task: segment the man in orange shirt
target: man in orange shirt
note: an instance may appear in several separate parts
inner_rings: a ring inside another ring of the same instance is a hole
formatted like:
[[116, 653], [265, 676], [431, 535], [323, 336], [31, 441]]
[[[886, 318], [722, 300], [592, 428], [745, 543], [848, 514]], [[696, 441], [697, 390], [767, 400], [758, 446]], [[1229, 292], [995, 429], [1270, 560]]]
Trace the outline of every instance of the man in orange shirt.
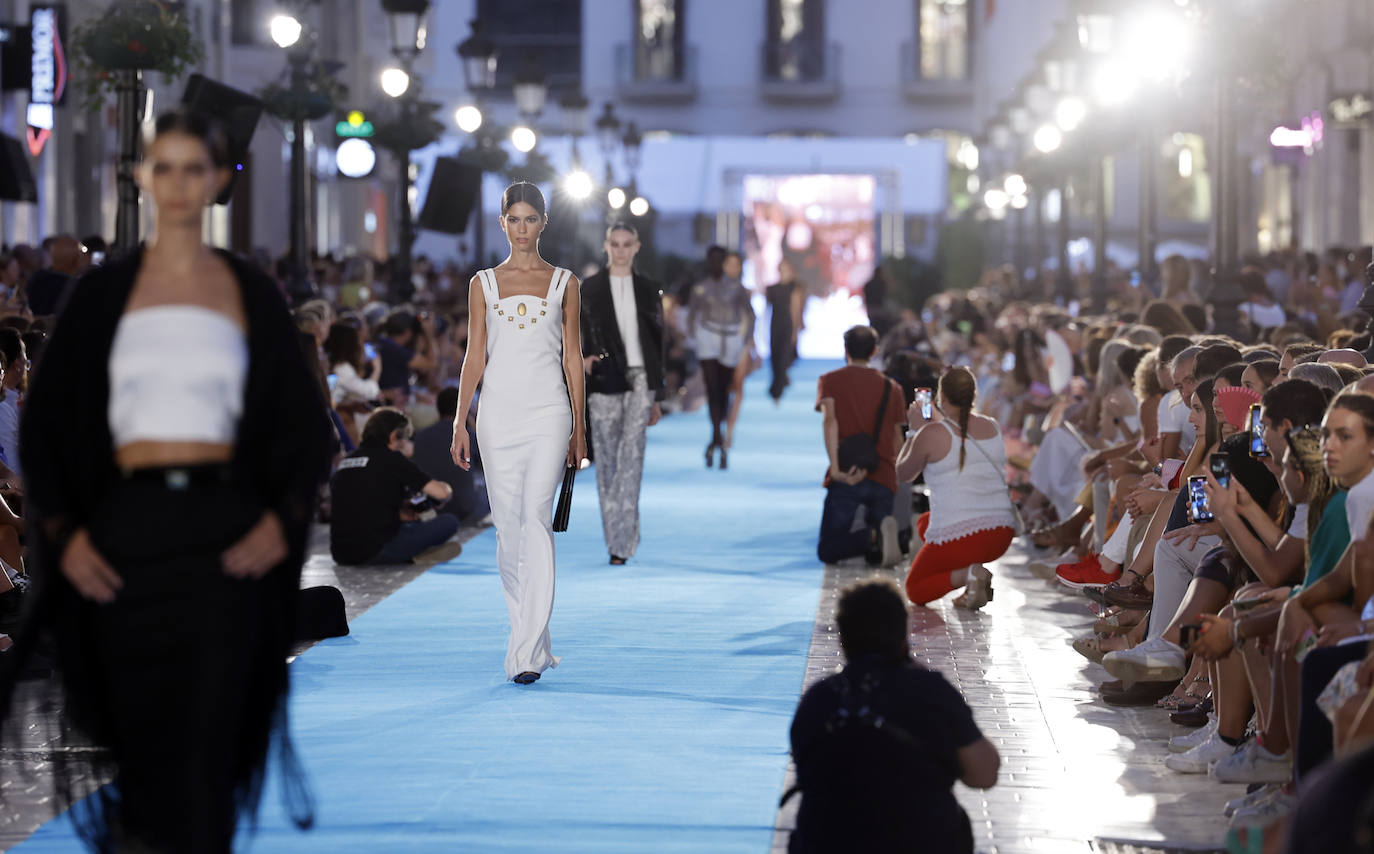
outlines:
[[[897, 535], [897, 524], [892, 514], [896, 480], [895, 460], [903, 440], [902, 427], [905, 422], [905, 399], [898, 384], [867, 364], [877, 348], [878, 335], [870, 326], [855, 326], [845, 333], [846, 366], [824, 375], [819, 379], [817, 409], [824, 414], [824, 439], [830, 463], [824, 482], [827, 491], [819, 534], [818, 557], [828, 564], [864, 554], [871, 564], [893, 566], [902, 558]], [[875, 453], [869, 467], [841, 463], [841, 445], [853, 447], [856, 437], [870, 436]], [[862, 508], [863, 522], [858, 519]]]

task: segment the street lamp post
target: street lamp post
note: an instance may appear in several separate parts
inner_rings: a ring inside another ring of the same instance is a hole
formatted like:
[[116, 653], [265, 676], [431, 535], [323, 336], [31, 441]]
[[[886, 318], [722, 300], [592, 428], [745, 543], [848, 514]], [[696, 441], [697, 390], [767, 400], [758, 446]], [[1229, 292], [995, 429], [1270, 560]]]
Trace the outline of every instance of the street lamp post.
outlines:
[[305, 137], [307, 120], [318, 117], [311, 109], [307, 81], [308, 69], [312, 56], [311, 40], [314, 36], [313, 31], [306, 36], [302, 18], [308, 7], [302, 5], [296, 14], [280, 14], [269, 23], [272, 40], [286, 52], [289, 72], [289, 90], [287, 96], [292, 131], [288, 199], [289, 232], [288, 271], [285, 287], [292, 300], [298, 303], [314, 297], [316, 291], [311, 276], [309, 257], [307, 194], [307, 174]]
[[136, 68], [114, 72], [117, 76], [117, 96], [119, 151], [117, 171], [117, 187], [116, 246], [122, 249], [131, 249], [139, 243], [139, 190], [135, 176], [141, 141], [140, 131], [141, 107], [143, 100], [142, 72]]
[[[382, 0], [382, 7], [388, 19], [392, 53], [402, 65], [402, 70], [411, 78], [399, 98], [400, 118], [403, 127], [409, 127], [416, 119], [417, 96], [419, 87], [413, 79], [413, 63], [425, 47], [427, 39], [427, 18], [430, 0]], [[398, 252], [392, 278], [395, 297], [407, 302], [413, 295], [412, 257], [415, 234], [410, 196], [411, 184], [411, 163], [409, 147], [401, 146], [398, 156], [400, 168], [398, 218]]]
[[[476, 98], [494, 89], [498, 58], [498, 52], [495, 43], [485, 35], [483, 24], [479, 18], [472, 18], [469, 23], [471, 34], [456, 46], [456, 52], [460, 58], [466, 88]], [[485, 213], [483, 195], [484, 174], [478, 178], [475, 199], [475, 224], [473, 238], [473, 253], [476, 263], [480, 266], [484, 260]], [[476, 130], [473, 142], [479, 147], [491, 143], [489, 123], [483, 122]]]

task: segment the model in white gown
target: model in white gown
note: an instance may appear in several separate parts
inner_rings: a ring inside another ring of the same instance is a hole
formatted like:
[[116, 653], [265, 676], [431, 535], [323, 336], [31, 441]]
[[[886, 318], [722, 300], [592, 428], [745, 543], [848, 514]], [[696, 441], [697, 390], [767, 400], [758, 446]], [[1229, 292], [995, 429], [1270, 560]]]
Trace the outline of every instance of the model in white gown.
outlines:
[[511, 624], [505, 668], [508, 679], [523, 673], [540, 673], [560, 662], [551, 652], [549, 628], [555, 589], [555, 561], [552, 522], [553, 505], [567, 459], [573, 420], [563, 367], [562, 300], [571, 272], [555, 268], [546, 296], [514, 295], [501, 299], [493, 270], [479, 272], [486, 304], [487, 356], [477, 418], [477, 435], [497, 538], [497, 559]]

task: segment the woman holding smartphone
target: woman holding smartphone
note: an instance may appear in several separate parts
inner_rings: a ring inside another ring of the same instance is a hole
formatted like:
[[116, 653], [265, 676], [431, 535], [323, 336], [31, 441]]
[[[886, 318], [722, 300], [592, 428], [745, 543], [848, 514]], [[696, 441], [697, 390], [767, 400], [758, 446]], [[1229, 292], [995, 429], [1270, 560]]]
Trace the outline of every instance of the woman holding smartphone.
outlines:
[[908, 408], [909, 435], [897, 458], [897, 480], [909, 482], [924, 472], [931, 494], [931, 509], [918, 519], [917, 530], [924, 542], [913, 561], [905, 585], [908, 596], [914, 604], [927, 605], [959, 587], [967, 589], [953, 604], [977, 611], [993, 598], [991, 574], [985, 565], [1003, 556], [1013, 539], [1015, 521], [1004, 477], [1006, 456], [1000, 428], [994, 419], [973, 412], [977, 389], [976, 380], [968, 368], [953, 367], [940, 378], [936, 399], [927, 418], [919, 398]]

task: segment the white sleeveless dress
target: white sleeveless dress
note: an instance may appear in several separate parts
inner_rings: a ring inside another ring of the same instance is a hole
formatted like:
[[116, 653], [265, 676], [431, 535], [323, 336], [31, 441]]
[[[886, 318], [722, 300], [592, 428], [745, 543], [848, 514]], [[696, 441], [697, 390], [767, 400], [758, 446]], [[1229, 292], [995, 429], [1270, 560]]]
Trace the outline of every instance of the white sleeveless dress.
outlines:
[[513, 295], [501, 300], [494, 271], [487, 269], [478, 273], [486, 302], [487, 358], [477, 416], [477, 436], [497, 538], [497, 559], [512, 628], [504, 665], [508, 679], [526, 671], [540, 673], [560, 662], [552, 653], [548, 626], [553, 605], [555, 575], [552, 508], [563, 476], [572, 428], [572, 413], [562, 362], [562, 300], [571, 272], [561, 268], [555, 270], [546, 296]]

